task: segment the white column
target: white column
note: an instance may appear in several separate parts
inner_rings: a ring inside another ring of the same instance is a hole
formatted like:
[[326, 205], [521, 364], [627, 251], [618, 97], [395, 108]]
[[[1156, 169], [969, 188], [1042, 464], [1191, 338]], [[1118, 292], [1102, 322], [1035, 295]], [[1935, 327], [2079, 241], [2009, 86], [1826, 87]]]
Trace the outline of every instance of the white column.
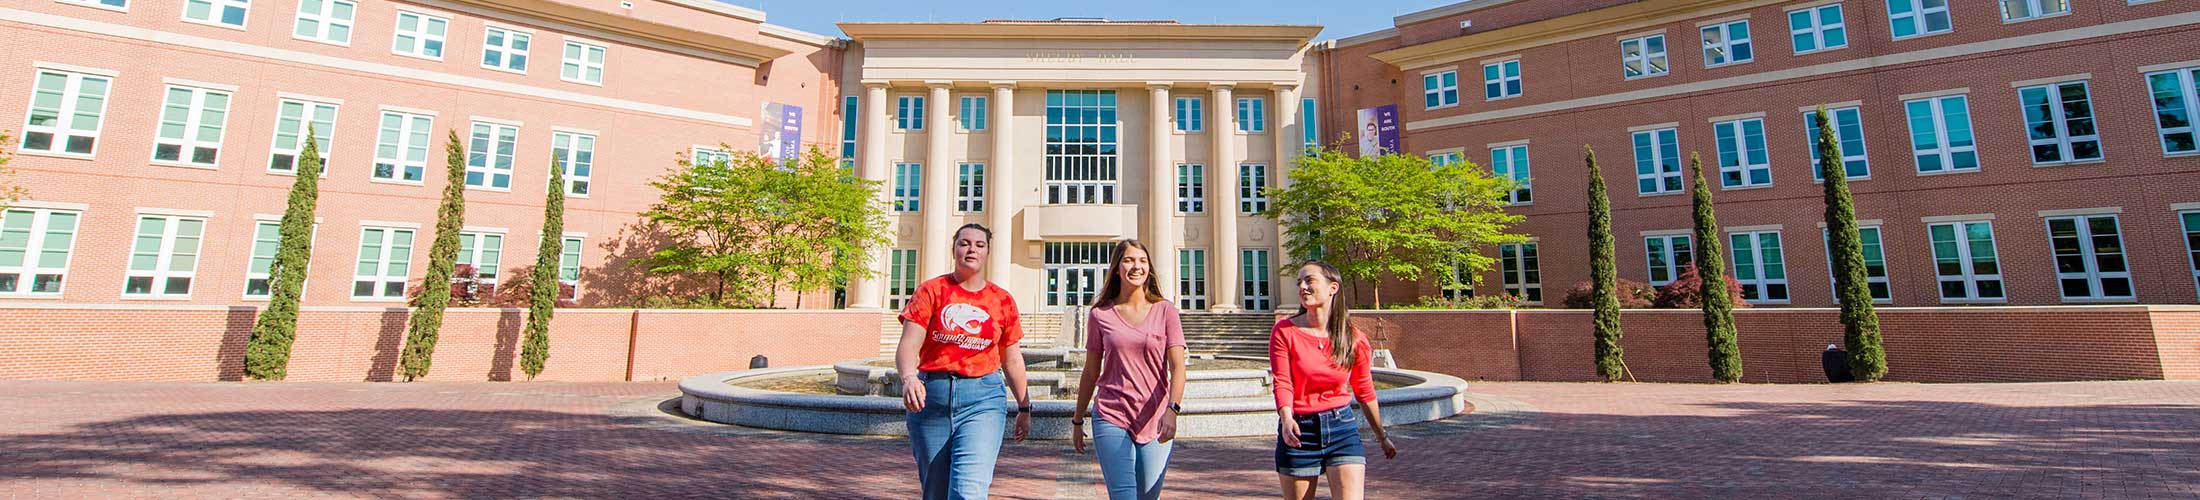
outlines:
[[[1275, 178], [1274, 186], [1279, 189], [1289, 186], [1288, 174], [1305, 145], [1299, 116], [1300, 104], [1296, 86], [1282, 85], [1275, 90], [1276, 111], [1273, 131], [1275, 135], [1275, 155], [1272, 167]], [[1273, 256], [1286, 265], [1296, 259], [1289, 252], [1282, 225], [1279, 221], [1276, 227], [1275, 241], [1277, 248]], [[1299, 305], [1296, 293], [1281, 293], [1272, 284], [1273, 299], [1279, 310], [1297, 309]]]
[[1170, 119], [1171, 99], [1170, 84], [1163, 82], [1149, 83], [1149, 140], [1147, 216], [1144, 226], [1145, 240], [1150, 253], [1149, 260], [1153, 271], [1149, 277], [1172, 297], [1178, 292], [1178, 245], [1174, 223], [1175, 203], [1174, 196], [1173, 127]]
[[996, 234], [989, 246], [988, 280], [1006, 283], [1010, 278], [1013, 249], [1021, 246], [1011, 227], [1017, 207], [1012, 188], [1014, 181], [1013, 143], [1014, 83], [996, 82], [993, 86], [989, 107], [993, 114], [988, 128], [992, 135], [991, 155], [987, 169], [988, 200], [986, 208], [987, 224]]
[[1215, 126], [1210, 131], [1214, 141], [1214, 150], [1207, 177], [1210, 185], [1208, 211], [1212, 219], [1214, 276], [1216, 280], [1209, 288], [1213, 300], [1211, 310], [1222, 312], [1234, 312], [1242, 309], [1238, 220], [1238, 161], [1237, 146], [1239, 142], [1235, 113], [1236, 106], [1231, 84], [1219, 84], [1213, 88], [1211, 106], [1215, 119], [1208, 121]]
[[[887, 125], [891, 118], [887, 113], [887, 86], [883, 83], [866, 83], [859, 114], [846, 119], [858, 119], [860, 127], [859, 174], [863, 179], [877, 183], [879, 189], [873, 200], [881, 209], [889, 206], [888, 199], [891, 186], [885, 183], [888, 177], [888, 162], [886, 157]], [[894, 247], [891, 224], [888, 229], [889, 243], [883, 248], [874, 248], [869, 253], [869, 268], [871, 276], [851, 278], [848, 286], [849, 306], [853, 308], [884, 308], [888, 279], [888, 249]]]
[[927, 82], [929, 89], [924, 131], [927, 137], [927, 160], [922, 169], [920, 211], [923, 222], [922, 248], [918, 250], [920, 280], [952, 272], [951, 246], [955, 226], [952, 218], [958, 166], [950, 141], [955, 134], [949, 82]]

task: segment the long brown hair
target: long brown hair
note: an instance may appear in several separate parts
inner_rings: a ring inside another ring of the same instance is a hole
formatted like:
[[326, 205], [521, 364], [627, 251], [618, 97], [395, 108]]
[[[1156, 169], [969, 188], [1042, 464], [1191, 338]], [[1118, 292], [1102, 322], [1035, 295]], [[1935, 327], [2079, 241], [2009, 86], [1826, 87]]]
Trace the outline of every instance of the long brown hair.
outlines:
[[[1329, 300], [1325, 329], [1332, 349], [1331, 357], [1334, 365], [1340, 367], [1352, 367], [1356, 362], [1357, 331], [1349, 325], [1350, 318], [1349, 307], [1339, 303], [1340, 288], [1338, 293], [1332, 295]], [[1331, 264], [1318, 260], [1310, 260], [1300, 267], [1313, 266], [1319, 269], [1319, 275], [1331, 283], [1341, 284], [1341, 273]], [[1303, 304], [1301, 310], [1293, 317], [1309, 315], [1312, 311]]]
[[1123, 258], [1127, 251], [1134, 248], [1147, 254], [1149, 258], [1148, 280], [1143, 288], [1149, 301], [1159, 303], [1167, 300], [1160, 290], [1158, 282], [1151, 268], [1152, 252], [1145, 246], [1134, 239], [1127, 239], [1118, 242], [1111, 255], [1113, 258], [1108, 269], [1108, 273], [1100, 292], [1093, 305], [1096, 308], [1113, 306], [1120, 291], [1125, 285], [1122, 283], [1121, 270]]

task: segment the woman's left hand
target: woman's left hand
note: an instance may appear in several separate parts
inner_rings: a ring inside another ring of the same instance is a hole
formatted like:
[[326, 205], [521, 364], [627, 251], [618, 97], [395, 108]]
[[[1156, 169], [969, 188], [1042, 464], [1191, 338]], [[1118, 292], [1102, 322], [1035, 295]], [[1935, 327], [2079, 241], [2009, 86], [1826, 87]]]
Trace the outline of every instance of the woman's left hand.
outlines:
[[1176, 412], [1169, 410], [1164, 410], [1159, 425], [1160, 434], [1158, 438], [1158, 442], [1166, 443], [1172, 441], [1175, 437], [1177, 429], [1176, 421], [1177, 417]]
[[1381, 447], [1384, 453], [1386, 459], [1395, 459], [1398, 454], [1397, 448], [1390, 438], [1386, 435], [1379, 438]]
[[1019, 411], [1017, 415], [1013, 433], [1014, 439], [1019, 443], [1025, 440], [1029, 433], [1030, 427], [1030, 412], [1026, 411]]

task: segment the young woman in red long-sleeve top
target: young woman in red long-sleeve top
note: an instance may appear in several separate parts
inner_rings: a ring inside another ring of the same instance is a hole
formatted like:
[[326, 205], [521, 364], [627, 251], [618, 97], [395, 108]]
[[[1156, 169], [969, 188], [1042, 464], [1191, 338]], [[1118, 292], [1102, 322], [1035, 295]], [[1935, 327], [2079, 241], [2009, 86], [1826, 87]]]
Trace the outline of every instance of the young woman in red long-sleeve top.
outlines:
[[1275, 454], [1281, 487], [1286, 500], [1313, 500], [1319, 477], [1328, 475], [1332, 499], [1357, 500], [1364, 498], [1366, 454], [1359, 435], [1359, 420], [1351, 409], [1356, 399], [1386, 458], [1396, 458], [1398, 451], [1383, 427], [1371, 373], [1371, 345], [1359, 331], [1349, 325], [1348, 305], [1333, 303], [1342, 279], [1336, 267], [1314, 260], [1299, 268], [1297, 285], [1302, 307], [1298, 314], [1277, 322], [1272, 329], [1269, 349], [1274, 393], [1279, 415], [1279, 438]]

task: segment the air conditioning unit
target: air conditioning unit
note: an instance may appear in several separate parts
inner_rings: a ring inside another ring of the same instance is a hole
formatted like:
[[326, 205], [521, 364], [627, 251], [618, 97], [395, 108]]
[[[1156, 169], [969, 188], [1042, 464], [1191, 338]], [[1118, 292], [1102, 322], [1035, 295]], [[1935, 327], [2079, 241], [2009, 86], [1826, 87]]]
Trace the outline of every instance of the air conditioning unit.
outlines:
[[1470, 29], [1474, 23], [1470, 20], [1463, 20], [1458, 24], [1462, 30]]

